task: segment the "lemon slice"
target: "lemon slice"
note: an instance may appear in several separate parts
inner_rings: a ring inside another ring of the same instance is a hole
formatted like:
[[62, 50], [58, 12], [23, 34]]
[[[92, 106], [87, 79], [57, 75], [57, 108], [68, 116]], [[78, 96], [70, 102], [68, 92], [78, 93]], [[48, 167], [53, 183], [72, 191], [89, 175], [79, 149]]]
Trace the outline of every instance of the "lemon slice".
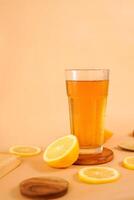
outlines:
[[86, 167], [81, 169], [78, 174], [80, 180], [86, 183], [99, 184], [103, 183], [107, 183], [112, 182], [118, 179], [120, 175], [118, 171], [110, 167], [98, 167], [92, 166], [94, 167]]
[[53, 167], [58, 168], [63, 168], [68, 167], [74, 163], [77, 159], [79, 154], [79, 147], [77, 139], [74, 135], [68, 135], [63, 137], [62, 137], [51, 143], [46, 149], [44, 153], [43, 157], [47, 164]]
[[113, 135], [113, 132], [109, 131], [111, 130], [105, 129], [104, 132], [104, 142], [108, 141]]
[[27, 156], [31, 156], [39, 154], [41, 151], [41, 149], [39, 147], [33, 146], [17, 145], [13, 146], [9, 148], [9, 152], [16, 155], [24, 157]]
[[134, 156], [128, 156], [124, 158], [123, 162], [123, 166], [128, 169], [134, 170]]

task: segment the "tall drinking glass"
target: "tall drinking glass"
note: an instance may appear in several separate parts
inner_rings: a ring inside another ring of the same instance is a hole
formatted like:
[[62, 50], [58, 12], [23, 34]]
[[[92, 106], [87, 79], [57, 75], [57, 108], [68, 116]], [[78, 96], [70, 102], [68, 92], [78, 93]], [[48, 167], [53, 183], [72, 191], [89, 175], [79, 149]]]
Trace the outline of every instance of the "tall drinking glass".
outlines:
[[66, 69], [66, 85], [69, 104], [70, 123], [71, 129], [71, 133], [77, 136], [79, 142], [80, 148], [80, 153], [98, 153], [102, 152], [103, 148], [104, 138], [104, 122], [106, 105], [108, 92], [109, 76], [109, 69]]

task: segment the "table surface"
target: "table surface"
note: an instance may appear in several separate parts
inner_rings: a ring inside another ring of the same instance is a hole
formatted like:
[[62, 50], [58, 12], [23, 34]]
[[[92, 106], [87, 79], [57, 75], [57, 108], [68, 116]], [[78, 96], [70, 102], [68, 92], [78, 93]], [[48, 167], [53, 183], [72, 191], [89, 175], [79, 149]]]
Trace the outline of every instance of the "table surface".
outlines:
[[115, 182], [106, 184], [93, 185], [80, 182], [77, 178], [77, 174], [78, 170], [84, 166], [72, 166], [66, 169], [57, 169], [51, 168], [45, 164], [42, 158], [42, 154], [29, 158], [25, 158], [20, 166], [0, 180], [0, 195], [1, 199], [6, 200], [26, 200], [27, 198], [21, 195], [19, 191], [19, 183], [25, 179], [32, 177], [41, 176], [56, 176], [61, 177], [69, 181], [70, 185], [69, 186], [69, 190], [67, 194], [59, 199], [64, 200], [81, 200], [79, 199], [87, 200], [91, 199], [92, 200], [134, 200], [134, 171], [123, 168], [121, 164], [122, 161], [125, 156], [134, 155], [134, 152], [130, 152], [121, 150], [116, 147], [122, 141], [126, 139], [130, 139], [131, 136], [127, 135], [114, 135], [106, 144], [105, 146], [110, 147], [114, 152], [114, 159], [110, 162], [102, 165], [107, 166], [113, 167], [118, 170], [121, 174], [120, 179]]

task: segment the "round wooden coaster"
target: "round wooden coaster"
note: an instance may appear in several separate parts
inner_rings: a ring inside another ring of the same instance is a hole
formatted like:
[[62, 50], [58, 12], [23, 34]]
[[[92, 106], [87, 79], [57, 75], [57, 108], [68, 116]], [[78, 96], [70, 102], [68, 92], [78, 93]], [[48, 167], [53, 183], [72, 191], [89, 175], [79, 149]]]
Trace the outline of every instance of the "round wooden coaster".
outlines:
[[124, 141], [118, 145], [121, 149], [130, 151], [134, 151], [134, 141], [132, 140], [126, 140]]
[[103, 148], [103, 149], [102, 153], [94, 154], [80, 154], [78, 160], [73, 164], [78, 165], [94, 165], [106, 163], [112, 160], [114, 156], [113, 151], [107, 148]]
[[24, 181], [20, 183], [20, 190], [21, 194], [28, 197], [46, 199], [51, 199], [60, 197], [66, 194], [66, 193], [68, 189], [68, 182], [65, 180], [61, 178], [55, 177], [36, 177], [37, 178], [32, 178], [25, 180]]

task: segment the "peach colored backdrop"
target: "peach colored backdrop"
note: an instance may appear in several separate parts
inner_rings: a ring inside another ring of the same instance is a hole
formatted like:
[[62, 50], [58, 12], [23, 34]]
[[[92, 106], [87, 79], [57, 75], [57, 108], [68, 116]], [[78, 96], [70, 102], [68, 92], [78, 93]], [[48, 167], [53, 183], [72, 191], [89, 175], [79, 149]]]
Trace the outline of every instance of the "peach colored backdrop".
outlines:
[[17, 144], [29, 144], [43, 146], [56, 138], [65, 134], [69, 133], [69, 121], [68, 106], [65, 88], [64, 71], [65, 68], [82, 68], [97, 67], [110, 68], [111, 72], [108, 104], [106, 118], [106, 126], [117, 134], [122, 132], [128, 132], [133, 129], [134, 117], [134, 22], [134, 0], [112, 0], [95, 0], [91, 1], [87, 0], [26, 0], [0, 0], [0, 133], [1, 137], [0, 144], [0, 150], [6, 150], [10, 145]]

